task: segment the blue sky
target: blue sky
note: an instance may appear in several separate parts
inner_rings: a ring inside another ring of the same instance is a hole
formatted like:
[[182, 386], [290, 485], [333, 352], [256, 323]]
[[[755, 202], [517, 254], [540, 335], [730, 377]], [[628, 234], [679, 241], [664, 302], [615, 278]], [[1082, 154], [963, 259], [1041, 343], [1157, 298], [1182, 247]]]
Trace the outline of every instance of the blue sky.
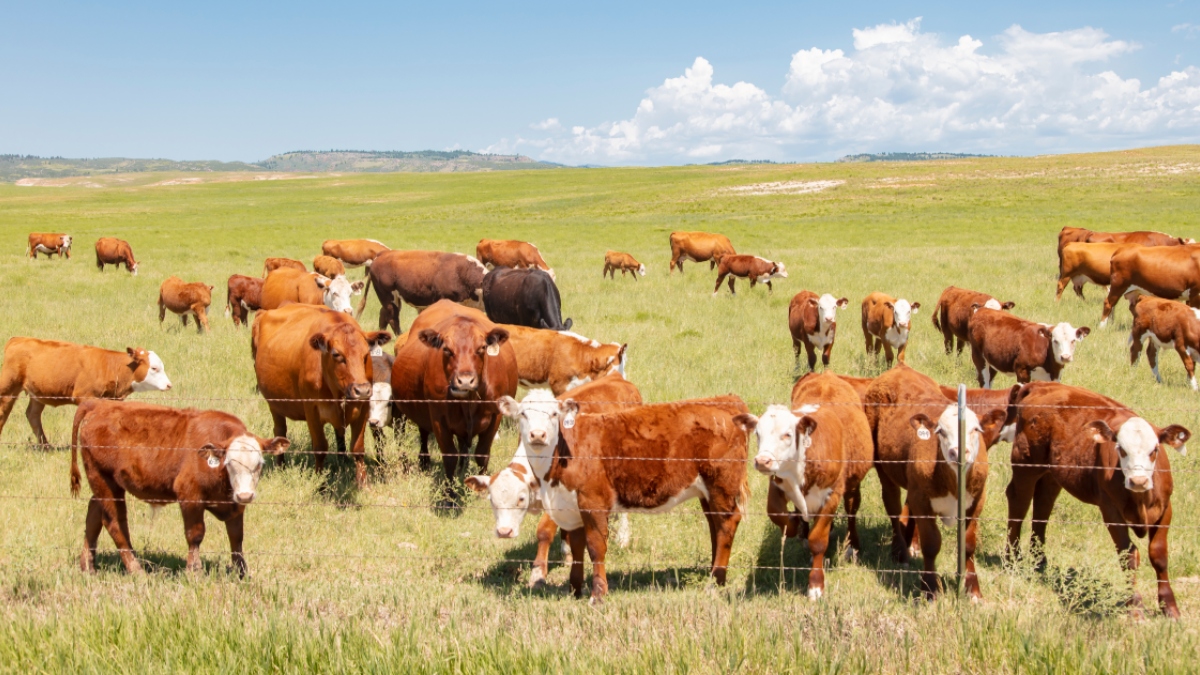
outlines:
[[981, 9], [962, 3], [899, 2], [875, 3], [526, 3], [515, 9], [496, 3], [205, 3], [4, 3], [0, 22], [0, 152], [81, 157], [120, 156], [253, 161], [294, 149], [462, 149], [518, 152], [572, 164], [658, 164], [754, 157], [782, 160], [827, 159], [855, 151], [916, 150], [1017, 153], [1094, 150], [1200, 139], [1200, 8], [1194, 0], [1163, 3], [989, 3]]

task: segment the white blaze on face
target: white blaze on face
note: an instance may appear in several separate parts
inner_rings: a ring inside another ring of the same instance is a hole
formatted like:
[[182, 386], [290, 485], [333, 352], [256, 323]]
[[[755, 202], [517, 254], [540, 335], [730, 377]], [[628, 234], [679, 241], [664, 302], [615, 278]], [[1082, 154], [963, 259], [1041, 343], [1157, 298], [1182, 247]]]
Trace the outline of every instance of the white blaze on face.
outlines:
[[984, 303], [984, 308], [1000, 311], [1003, 308], [997, 299], [991, 298]]
[[500, 538], [515, 538], [519, 536], [522, 522], [534, 498], [535, 492], [533, 485], [532, 469], [515, 462], [488, 480], [487, 487], [489, 501], [494, 515], [496, 536]]
[[1126, 421], [1115, 434], [1118, 451], [1120, 468], [1124, 476], [1125, 488], [1135, 491], [1142, 491], [1154, 489], [1155, 454], [1159, 447], [1159, 439], [1152, 426], [1142, 418], [1134, 417]]
[[389, 382], [374, 382], [372, 386], [372, 390], [369, 408], [369, 415], [368, 422], [371, 427], [380, 429], [385, 427], [391, 422], [391, 401], [392, 389]]
[[1051, 344], [1055, 361], [1060, 364], [1065, 364], [1071, 362], [1079, 338], [1076, 329], [1066, 322], [1053, 326], [1051, 333]]
[[[948, 463], [957, 464], [959, 459], [959, 439], [958, 410], [957, 405], [948, 405], [939, 418], [935, 432], [942, 455]], [[982, 428], [977, 416], [971, 409], [967, 408], [965, 413], [967, 434], [966, 451], [966, 464], [969, 468], [975, 462], [982, 444]]]
[[234, 501], [243, 505], [251, 503], [255, 498], [257, 485], [264, 463], [262, 449], [255, 437], [243, 435], [234, 439], [226, 452], [224, 462], [233, 492]]
[[148, 354], [148, 363], [149, 367], [143, 380], [132, 383], [132, 390], [136, 392], [155, 391], [164, 391], [171, 388], [171, 383], [165, 372], [165, 368], [163, 362], [155, 352], [151, 351]]
[[350, 298], [356, 291], [345, 275], [338, 275], [333, 279], [328, 281], [322, 286], [324, 303], [328, 307], [336, 311], [347, 313], [353, 313]]
[[894, 324], [897, 329], [906, 330], [910, 327], [912, 315], [912, 308], [909, 302], [904, 299], [899, 299], [894, 304]]

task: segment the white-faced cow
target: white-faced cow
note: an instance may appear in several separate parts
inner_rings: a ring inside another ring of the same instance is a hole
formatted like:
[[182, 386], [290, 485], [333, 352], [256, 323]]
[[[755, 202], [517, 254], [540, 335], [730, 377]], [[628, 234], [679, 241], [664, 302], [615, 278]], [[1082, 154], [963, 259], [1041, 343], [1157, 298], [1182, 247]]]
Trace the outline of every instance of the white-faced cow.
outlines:
[[725, 255], [720, 260], [717, 267], [718, 275], [713, 295], [717, 295], [723, 281], [728, 277], [728, 283], [731, 294], [735, 294], [735, 278], [749, 278], [751, 289], [758, 283], [764, 283], [768, 288], [769, 292], [773, 291], [772, 280], [787, 278], [788, 274], [784, 264], [780, 262], [774, 262], [758, 256], [748, 255]]
[[998, 310], [1011, 310], [1015, 305], [1014, 301], [1001, 302], [994, 297], [985, 293], [950, 286], [943, 291], [933, 312], [932, 321], [935, 328], [943, 334], [945, 351], [950, 355], [957, 338], [957, 351], [960, 356], [964, 346], [969, 342], [968, 323], [977, 306]]
[[332, 310], [349, 314], [353, 313], [351, 297], [362, 292], [364, 285], [362, 281], [351, 282], [343, 275], [330, 279], [319, 274], [287, 268], [280, 268], [269, 273], [263, 284], [261, 308], [267, 310], [276, 309], [288, 302], [315, 305], [323, 305]]
[[1145, 341], [1148, 360], [1157, 383], [1163, 382], [1158, 365], [1159, 351], [1165, 349], [1174, 349], [1179, 355], [1186, 370], [1191, 388], [1197, 391], [1197, 382], [1195, 376], [1195, 360], [1200, 358], [1200, 311], [1177, 301], [1165, 300], [1148, 296], [1142, 296], [1130, 305], [1134, 315], [1130, 341], [1130, 366], [1136, 366]]
[[128, 242], [116, 238], [104, 237], [97, 240], [95, 245], [96, 263], [99, 270], [103, 272], [106, 265], [110, 264], [116, 266], [124, 265], [128, 272], [136, 277], [138, 270], [138, 264]]
[[977, 307], [969, 323], [969, 339], [972, 349], [972, 359], [981, 387], [990, 388], [997, 372], [1013, 373], [1019, 383], [1027, 383], [1033, 380], [1059, 381], [1064, 368], [1072, 362], [1078, 343], [1091, 333], [1089, 327], [1076, 328], [1066, 322], [1053, 325], [1028, 321], [1003, 311]]
[[623, 278], [628, 271], [636, 282], [639, 276], [645, 276], [646, 272], [645, 266], [637, 261], [631, 254], [609, 250], [605, 255], [605, 261], [602, 276], [611, 276], [615, 281], [615, 271], [621, 270]]
[[816, 361], [816, 352], [820, 350], [823, 367], [828, 367], [836, 333], [836, 311], [848, 307], [848, 298], [835, 299], [831, 294], [818, 295], [811, 291], [804, 290], [794, 296], [789, 305], [789, 327], [796, 359], [799, 360], [801, 349], [806, 351], [809, 370], [814, 370]]
[[509, 334], [508, 344], [512, 346], [516, 356], [520, 383], [526, 387], [548, 386], [556, 396], [574, 388], [609, 374], [625, 375], [628, 345], [619, 343], [602, 343], [568, 331], [556, 331], [506, 324], [500, 324]]
[[28, 238], [27, 255], [32, 259], [36, 259], [39, 253], [45, 253], [48, 258], [52, 258], [54, 254], [58, 254], [60, 258], [65, 257], [70, 259], [70, 251], [73, 240], [72, 236], [60, 233], [31, 233]]
[[868, 354], [873, 354], [877, 359], [881, 348], [885, 354], [887, 366], [891, 367], [893, 363], [893, 349], [896, 353], [895, 359], [904, 364], [912, 317], [920, 308], [920, 302], [911, 303], [904, 299], [898, 299], [880, 292], [874, 292], [867, 296], [862, 302], [862, 327]]

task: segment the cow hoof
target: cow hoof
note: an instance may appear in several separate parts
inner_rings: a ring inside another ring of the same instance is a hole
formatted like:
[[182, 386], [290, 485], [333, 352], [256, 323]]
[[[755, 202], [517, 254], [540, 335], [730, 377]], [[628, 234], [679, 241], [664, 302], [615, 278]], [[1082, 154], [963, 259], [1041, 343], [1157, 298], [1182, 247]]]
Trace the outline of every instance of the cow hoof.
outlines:
[[602, 596], [591, 596], [589, 600], [589, 606], [598, 608], [603, 606], [604, 601]]
[[810, 588], [807, 594], [810, 601], [817, 601], [821, 599], [823, 595], [823, 590], [820, 588]]

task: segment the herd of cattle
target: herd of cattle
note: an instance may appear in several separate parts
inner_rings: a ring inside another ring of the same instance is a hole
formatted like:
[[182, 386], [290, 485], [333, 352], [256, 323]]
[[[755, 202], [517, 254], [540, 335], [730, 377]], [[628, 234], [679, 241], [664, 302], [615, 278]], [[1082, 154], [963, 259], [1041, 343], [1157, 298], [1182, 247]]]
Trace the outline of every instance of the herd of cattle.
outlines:
[[[813, 556], [807, 594], [815, 600], [824, 594], [824, 558], [839, 504], [844, 504], [850, 549], [861, 550], [856, 521], [862, 480], [874, 467], [892, 529], [892, 557], [905, 564], [918, 550], [923, 558], [922, 587], [931, 596], [940, 590], [935, 563], [942, 539], [936, 521], [956, 519], [958, 465], [967, 467], [967, 588], [973, 599], [982, 597], [973, 557], [991, 449], [999, 440], [1012, 443], [1013, 476], [1007, 488], [1010, 553], [1018, 551], [1022, 521], [1033, 506], [1032, 549], [1041, 564], [1047, 520], [1061, 490], [1098, 507], [1128, 571], [1140, 563], [1129, 532], [1147, 538], [1162, 612], [1179, 616], [1167, 571], [1167, 535], [1171, 519], [1169, 446], [1182, 452], [1191, 432], [1178, 425], [1158, 428], [1115, 400], [1058, 382], [1089, 328], [1031, 322], [1012, 315], [1013, 303], [953, 286], [944, 291], [932, 315], [949, 353], [969, 343], [981, 388], [968, 390], [961, 457], [956, 393], [904, 364], [911, 323], [921, 304], [877, 292], [862, 301], [862, 327], [868, 353], [884, 351], [889, 369], [874, 379], [810, 372], [795, 383], [790, 401], [755, 416], [736, 395], [649, 405], [625, 374], [627, 344], [598, 342], [569, 331], [572, 320], [563, 321], [555, 273], [531, 243], [484, 239], [473, 256], [454, 253], [393, 250], [374, 240], [326, 241], [310, 272], [299, 260], [268, 258], [261, 278], [233, 274], [228, 280], [226, 314], [239, 326], [253, 313], [251, 352], [257, 384], [275, 422], [273, 439], [257, 437], [232, 415], [120, 401], [134, 391], [163, 391], [172, 387], [159, 356], [138, 347], [122, 352], [26, 337], [9, 340], [0, 372], [0, 432], [21, 390], [31, 398], [26, 415], [40, 444], [48, 444], [39, 416], [46, 405], [77, 404], [71, 443], [71, 490], [80, 489], [79, 454], [91, 489], [81, 567], [91, 571], [101, 527], [110, 533], [129, 572], [139, 571], [126, 524], [126, 492], [153, 504], [180, 502], [189, 547], [188, 568], [197, 570], [206, 510], [225, 522], [237, 571], [245, 573], [242, 520], [267, 456], [287, 450], [287, 420], [306, 422], [318, 471], [328, 450], [324, 427], [331, 425], [340, 452], [349, 426], [357, 481], [365, 483], [364, 434], [409, 421], [419, 432], [421, 469], [430, 467], [429, 435], [439, 444], [446, 478], [457, 480], [460, 456], [485, 469], [502, 417], [516, 421], [520, 444], [511, 462], [497, 473], [467, 476], [466, 484], [490, 500], [499, 538], [517, 537], [525, 514], [541, 512], [532, 584], [545, 581], [551, 541], [559, 528], [571, 552], [570, 586], [582, 595], [584, 550], [593, 562], [592, 599], [607, 594], [605, 567], [609, 515], [664, 512], [698, 498], [711, 535], [711, 574], [723, 585], [735, 534], [751, 498], [746, 468], [750, 435], [758, 440], [752, 466], [770, 478], [765, 509], [788, 537], [804, 536]], [[1156, 349], [1174, 345], [1195, 387], [1193, 359], [1200, 355], [1200, 312], [1178, 301], [1200, 306], [1200, 246], [1154, 232], [1104, 233], [1065, 227], [1059, 237], [1060, 295], [1067, 282], [1109, 285], [1102, 326], [1119, 297], [1128, 296], [1134, 317], [1131, 358], [1136, 361], [1145, 338], [1156, 377]], [[670, 273], [687, 261], [708, 262], [719, 273], [714, 295], [725, 278], [748, 278], [751, 286], [787, 276], [784, 264], [737, 253], [726, 236], [697, 232], [673, 232]], [[836, 315], [850, 300], [805, 290], [788, 307], [795, 358], [828, 366], [836, 332]], [[160, 323], [168, 309], [205, 331], [213, 286], [171, 277], [160, 286]], [[138, 273], [131, 247], [118, 239], [96, 242], [97, 265], [121, 264]], [[28, 253], [69, 255], [72, 237], [62, 234], [31, 234]], [[626, 253], [608, 251], [603, 273], [645, 275], [645, 266]], [[372, 286], [381, 305], [377, 331], [364, 331], [357, 322]], [[398, 316], [404, 301], [420, 310], [407, 332], [401, 333]], [[997, 372], [1013, 373], [1018, 383], [1008, 390], [991, 390]], [[366, 267], [366, 279], [350, 283], [345, 267]], [[350, 297], [365, 294], [355, 314]], [[395, 337], [394, 356], [381, 349]], [[518, 403], [518, 384], [531, 389]]]

